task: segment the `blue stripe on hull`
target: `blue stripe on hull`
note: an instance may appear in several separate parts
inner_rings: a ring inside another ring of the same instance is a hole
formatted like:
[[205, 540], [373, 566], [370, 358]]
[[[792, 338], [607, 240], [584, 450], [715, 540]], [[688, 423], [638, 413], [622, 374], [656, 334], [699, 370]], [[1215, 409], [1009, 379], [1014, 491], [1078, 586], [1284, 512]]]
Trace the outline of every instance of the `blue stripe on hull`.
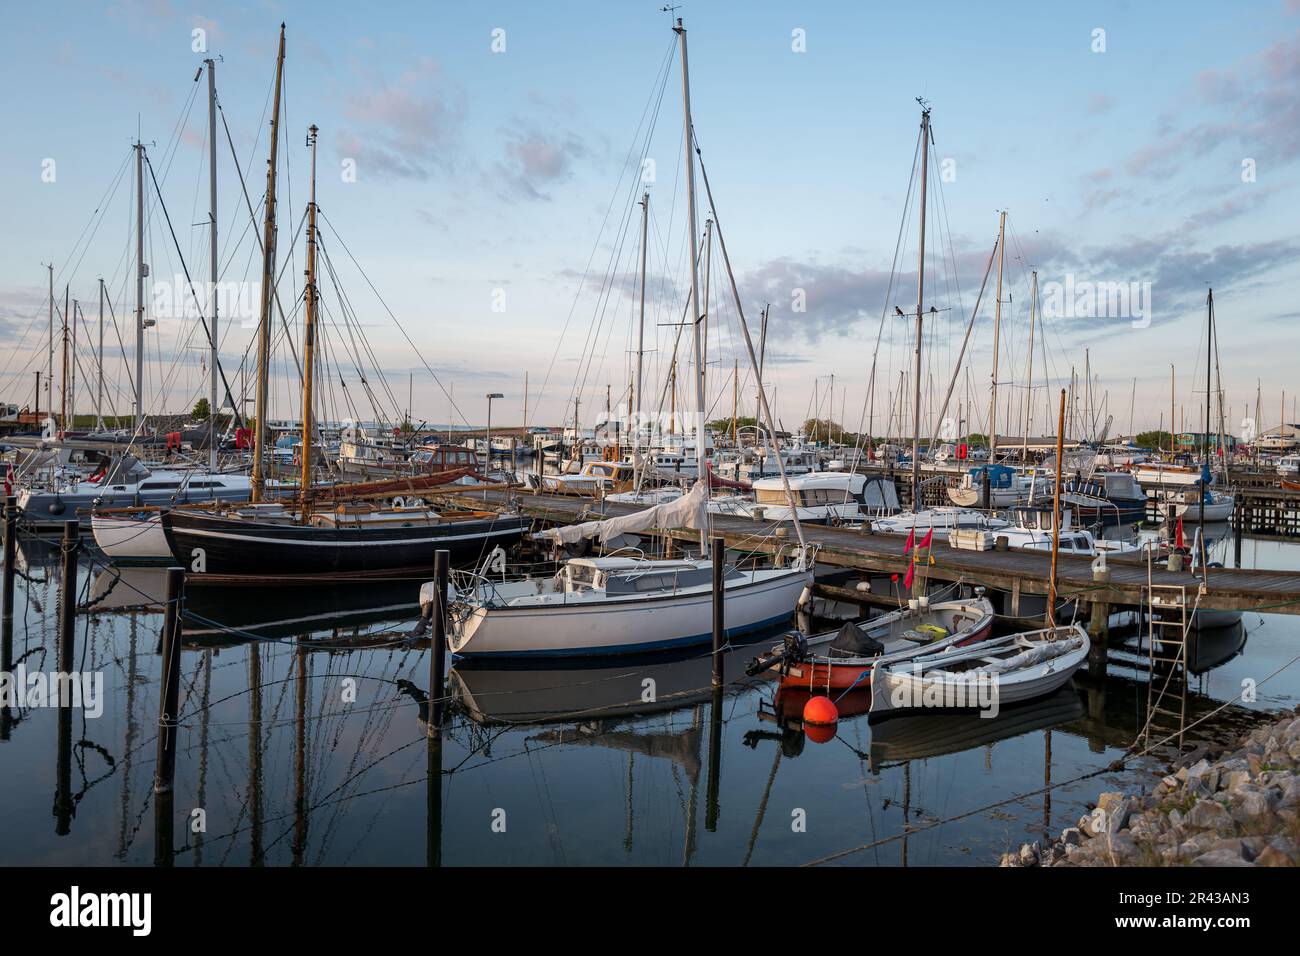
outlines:
[[[570, 657], [616, 656], [678, 648], [711, 642], [713, 636], [711, 631], [700, 635], [637, 644], [573, 649], [542, 649], [530, 651], [480, 652], [455, 653], [452, 660], [471, 659], [555, 658]], [[730, 638], [774, 626], [789, 620], [794, 615], [793, 611], [740, 628], [727, 628], [725, 637]]]

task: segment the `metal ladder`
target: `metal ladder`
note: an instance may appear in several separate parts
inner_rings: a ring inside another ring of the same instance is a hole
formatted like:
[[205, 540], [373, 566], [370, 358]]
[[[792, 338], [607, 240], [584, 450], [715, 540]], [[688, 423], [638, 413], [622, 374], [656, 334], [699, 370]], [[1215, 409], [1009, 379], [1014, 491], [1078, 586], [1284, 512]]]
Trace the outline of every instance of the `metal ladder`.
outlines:
[[[1144, 742], [1148, 744], [1153, 737], [1161, 739], [1174, 733], [1179, 751], [1185, 748], [1183, 735], [1186, 724], [1187, 702], [1187, 669], [1188, 639], [1191, 620], [1187, 603], [1187, 585], [1165, 585], [1150, 583], [1147, 590], [1148, 634], [1148, 676], [1146, 721], [1143, 732]], [[1164, 673], [1158, 689], [1156, 685], [1163, 669]], [[1163, 732], [1154, 734], [1161, 723]]]

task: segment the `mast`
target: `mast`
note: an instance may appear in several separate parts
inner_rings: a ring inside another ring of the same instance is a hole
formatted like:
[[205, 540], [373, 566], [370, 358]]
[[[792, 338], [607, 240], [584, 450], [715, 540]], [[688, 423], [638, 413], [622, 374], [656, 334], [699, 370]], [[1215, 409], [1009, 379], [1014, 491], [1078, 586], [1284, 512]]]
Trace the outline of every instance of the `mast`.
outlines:
[[144, 426], [143, 393], [144, 317], [144, 279], [148, 272], [143, 257], [143, 218], [144, 212], [143, 187], [143, 172], [144, 146], [138, 139], [135, 145], [136, 155], [136, 274], [136, 323], [135, 430], [136, 436], [140, 437]]
[[276, 161], [278, 149], [278, 130], [283, 67], [285, 51], [285, 26], [281, 23], [272, 109], [270, 153], [267, 169], [263, 250], [263, 262], [255, 408], [256, 416], [253, 449], [251, 502], [256, 503], [262, 501], [264, 481], [263, 445], [267, 434], [267, 423], [271, 329], [271, 307], [275, 274], [275, 205]]
[[915, 339], [914, 407], [914, 425], [912, 445], [911, 492], [912, 511], [915, 515], [919, 510], [919, 486], [920, 482], [919, 439], [921, 428], [920, 389], [922, 360], [923, 306], [925, 255], [926, 201], [928, 174], [928, 155], [930, 128], [930, 109], [922, 102], [922, 125], [919, 233], [917, 300]]
[[1055, 627], [1055, 609], [1057, 565], [1061, 526], [1061, 503], [1063, 440], [1065, 421], [1066, 392], [1062, 388], [1060, 396], [1060, 406], [1058, 420], [1057, 453], [1057, 466], [1055, 470], [1054, 508], [1052, 521], [1053, 535], [1050, 568], [1049, 587], [1046, 611], [1046, 623], [1048, 627]]
[[62, 366], [60, 416], [59, 431], [65, 433], [68, 428], [67, 412], [69, 387], [69, 371], [68, 352], [69, 338], [68, 331], [69, 309], [69, 287], [65, 285], [65, 305], [62, 315]]
[[[313, 124], [309, 129], [308, 143], [311, 149], [311, 167], [310, 194], [307, 217], [306, 285], [305, 289], [303, 383], [301, 497], [300, 522], [307, 523], [311, 486], [312, 454], [312, 393], [314, 373], [314, 325], [316, 305], [315, 265], [316, 253], [316, 161], [318, 128]], [[491, 452], [489, 435], [488, 459], [490, 463]]]
[[634, 466], [639, 465], [643, 380], [647, 250], [649, 193], [645, 191], [641, 202], [642, 210], [641, 236], [638, 340], [636, 363], [633, 427], [633, 458]]
[[102, 431], [104, 427], [103, 422], [102, 409], [104, 372], [103, 359], [103, 330], [104, 280], [100, 276], [99, 281], [98, 335], [98, 375], [96, 397], [96, 424], [97, 430]]
[[209, 188], [210, 210], [210, 271], [211, 283], [209, 296], [210, 310], [210, 376], [209, 399], [209, 471], [214, 472], [217, 468], [217, 448], [216, 429], [218, 397], [218, 238], [217, 203], [215, 59], [210, 58], [205, 61], [208, 75], [209, 121]]
[[53, 365], [54, 303], [53, 278], [53, 268], [52, 263], [48, 266], [49, 286], [49, 311], [48, 334], [48, 367], [46, 377], [47, 403], [49, 414], [53, 414], [52, 388], [54, 363]]
[[[993, 465], [997, 451], [997, 397], [998, 375], [1004, 256], [1004, 235], [1006, 211], [1000, 211], [998, 250], [998, 268], [995, 303], [995, 323], [993, 339], [993, 351], [990, 406], [989, 464]], [[990, 502], [985, 502], [985, 507], [991, 507]]]
[[[691, 116], [689, 74], [686, 30], [681, 18], [677, 18], [674, 30], [679, 35], [682, 70], [685, 163], [686, 167], [687, 211], [690, 259], [693, 347], [696, 375], [695, 440], [697, 465], [700, 477], [704, 477], [705, 457], [704, 419], [705, 415], [705, 383], [700, 324], [702, 318], [698, 261], [693, 127]], [[700, 532], [701, 555], [706, 554], [708, 549], [708, 529], [703, 527]]]
[[1031, 429], [1032, 411], [1032, 388], [1033, 358], [1036, 312], [1036, 305], [1038, 297], [1037, 273], [1035, 269], [1031, 275], [1030, 317], [1031, 321], [1028, 356], [1028, 366], [1025, 411], [1024, 434], [1022, 441], [1022, 450], [1021, 465], [1027, 464], [1027, 453], [1028, 437]]
[[72, 300], [70, 361], [69, 370], [70, 379], [69, 394], [69, 421], [75, 431], [76, 407], [77, 355], [77, 320], [79, 313], [79, 300]]
[[[1209, 449], [1209, 434], [1211, 410], [1211, 388], [1210, 379], [1214, 329], [1213, 295], [1211, 287], [1207, 293], [1207, 330], [1205, 430], [1202, 439], [1203, 477], [1208, 479], [1210, 472]], [[1208, 480], [1203, 484], [1199, 498], [1199, 516], [1198, 521], [1201, 538], [1201, 547], [1205, 548], [1205, 499], [1209, 489]], [[1202, 572], [1208, 576], [1202, 559]]]

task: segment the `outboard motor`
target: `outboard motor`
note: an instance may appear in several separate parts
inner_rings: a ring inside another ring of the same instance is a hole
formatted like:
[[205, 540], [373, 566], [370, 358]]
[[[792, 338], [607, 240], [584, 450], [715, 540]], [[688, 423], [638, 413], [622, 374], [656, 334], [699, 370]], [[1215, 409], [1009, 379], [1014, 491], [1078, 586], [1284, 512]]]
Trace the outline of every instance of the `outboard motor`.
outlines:
[[768, 652], [752, 659], [746, 667], [746, 676], [754, 676], [779, 664], [802, 660], [808, 653], [807, 641], [803, 634], [796, 632], [786, 634], [781, 645], [775, 646]]

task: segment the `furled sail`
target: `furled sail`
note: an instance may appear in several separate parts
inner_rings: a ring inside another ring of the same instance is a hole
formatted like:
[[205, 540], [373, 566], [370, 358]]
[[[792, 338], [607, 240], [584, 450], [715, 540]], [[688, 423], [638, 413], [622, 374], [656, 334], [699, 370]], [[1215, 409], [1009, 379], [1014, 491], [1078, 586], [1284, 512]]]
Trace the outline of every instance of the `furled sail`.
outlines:
[[548, 529], [537, 534], [536, 538], [567, 545], [589, 538], [598, 538], [604, 544], [626, 535], [649, 529], [685, 528], [699, 530], [707, 527], [708, 479], [701, 479], [696, 481], [689, 493], [675, 500], [662, 503], [632, 514]]

